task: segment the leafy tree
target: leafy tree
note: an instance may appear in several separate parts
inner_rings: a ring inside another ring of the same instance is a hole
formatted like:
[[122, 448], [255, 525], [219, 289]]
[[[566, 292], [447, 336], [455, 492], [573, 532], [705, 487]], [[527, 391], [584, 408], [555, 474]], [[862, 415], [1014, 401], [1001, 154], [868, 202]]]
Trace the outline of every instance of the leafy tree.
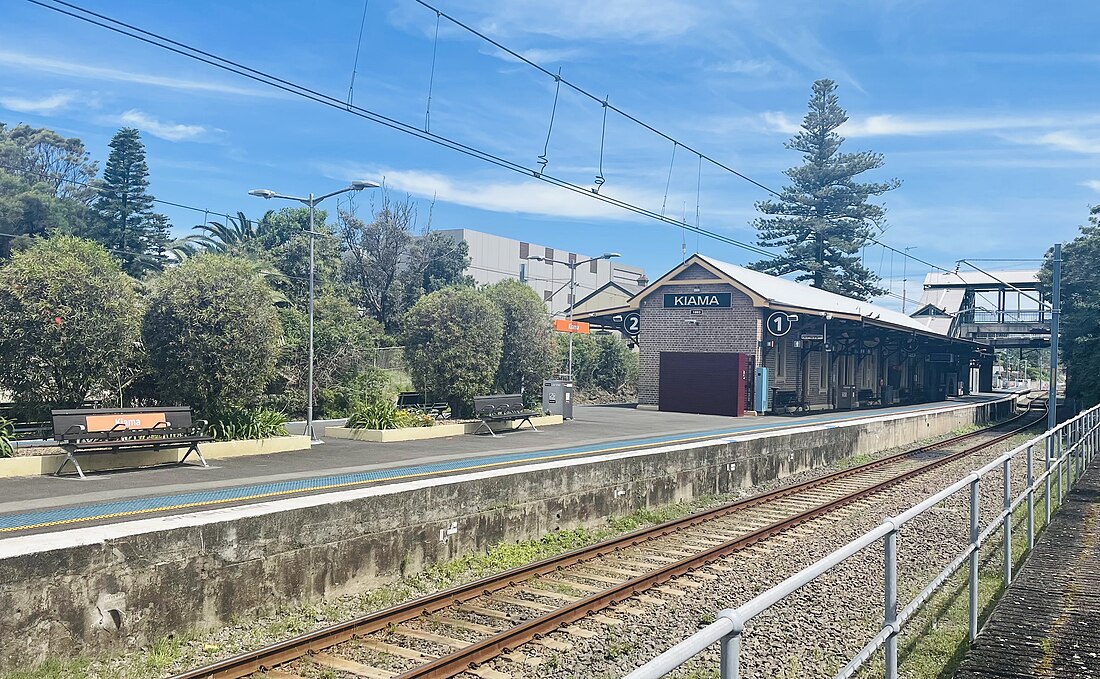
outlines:
[[339, 217], [339, 232], [345, 247], [344, 261], [346, 273], [353, 286], [353, 295], [358, 305], [384, 326], [388, 332], [396, 332], [400, 316], [425, 294], [455, 285], [473, 285], [473, 279], [462, 272], [469, 266], [468, 244], [428, 230], [417, 235], [416, 230], [417, 208], [407, 195], [403, 201], [392, 200], [388, 192], [383, 191], [381, 207], [372, 211], [372, 220], [367, 223], [357, 217], [354, 211], [341, 211]]
[[[52, 130], [21, 125], [9, 128], [0, 122], [0, 231], [9, 234], [33, 236], [43, 236], [53, 233], [74, 233], [83, 229], [87, 219], [87, 207], [95, 192], [89, 184], [95, 176], [96, 168], [79, 139], [62, 137]], [[0, 237], [0, 259], [9, 257], [14, 243], [26, 241], [20, 239]]]
[[[587, 392], [598, 390], [615, 393], [633, 391], [636, 387], [638, 375], [638, 357], [621, 338], [610, 334], [578, 335], [574, 336], [573, 355], [573, 368], [575, 383], [579, 390]], [[562, 334], [558, 335], [559, 353], [561, 357], [560, 373], [567, 372], [565, 347], [569, 336]]]
[[841, 153], [839, 149], [844, 140], [836, 131], [847, 119], [847, 114], [839, 105], [834, 81], [820, 79], [814, 83], [808, 112], [804, 118], [801, 131], [785, 144], [786, 148], [802, 152], [805, 164], [785, 171], [792, 184], [783, 188], [779, 200], [758, 201], [756, 208], [767, 216], [755, 220], [760, 245], [784, 250], [777, 258], [752, 263], [751, 268], [776, 275], [797, 273], [796, 280], [811, 281], [812, 286], [860, 299], [868, 299], [887, 292], [876, 284], [880, 278], [860, 263], [859, 252], [873, 235], [873, 229], [885, 220], [885, 208], [868, 202], [869, 197], [881, 195], [901, 185], [896, 179], [880, 183], [861, 183], [854, 180], [862, 173], [884, 166], [883, 155], [871, 152]]
[[[326, 295], [317, 299], [315, 313], [315, 351], [314, 372], [315, 394], [315, 416], [339, 416], [368, 401], [378, 391], [380, 375], [374, 368], [374, 356], [381, 330], [376, 321], [363, 317], [345, 298], [335, 295]], [[276, 370], [276, 376], [269, 389], [272, 393], [268, 403], [287, 412], [299, 413], [305, 410], [308, 369], [308, 314], [295, 308], [283, 308], [278, 311], [285, 341]]]
[[416, 389], [447, 401], [453, 413], [460, 415], [470, 412], [473, 397], [490, 393], [501, 362], [504, 322], [501, 311], [481, 291], [466, 287], [452, 287], [433, 292], [419, 299], [407, 313], [404, 320], [406, 368]]
[[[1062, 248], [1061, 314], [1060, 348], [1067, 378], [1066, 391], [1067, 397], [1081, 399], [1088, 406], [1100, 403], [1100, 205], [1091, 207], [1087, 224], [1081, 227], [1081, 235]], [[1052, 252], [1048, 252], [1040, 277], [1049, 300], [1052, 280]]]
[[381, 208], [373, 212], [372, 220], [368, 223], [360, 219], [351, 211], [340, 211], [339, 227], [346, 251], [345, 260], [347, 273], [355, 287], [358, 305], [383, 325], [388, 332], [393, 332], [408, 299], [402, 288], [401, 273], [408, 265], [412, 256], [414, 238], [411, 231], [416, 219], [416, 208], [409, 198], [402, 202], [391, 201], [388, 192], [383, 192]]
[[[257, 227], [257, 237], [246, 242], [241, 249], [243, 255], [266, 260], [282, 274], [281, 278], [272, 279], [272, 286], [284, 293], [300, 310], [308, 307], [309, 273], [309, 208], [285, 208], [266, 213]], [[341, 257], [341, 241], [326, 222], [327, 212], [317, 209], [315, 216], [315, 284], [318, 297], [327, 293], [346, 295]]]
[[202, 253], [169, 270], [155, 280], [149, 306], [142, 323], [142, 336], [151, 361], [158, 395], [162, 402], [187, 404], [208, 418], [216, 418], [239, 408], [256, 404], [272, 376], [282, 343], [280, 324], [272, 303], [272, 292], [251, 262], [222, 255]]
[[0, 170], [0, 232], [11, 234], [16, 237], [0, 237], [0, 259], [8, 259], [13, 248], [21, 243], [26, 243], [28, 239], [17, 236], [42, 237], [54, 233], [70, 233], [80, 230], [85, 223], [87, 211], [86, 206], [72, 199], [58, 198], [50, 193], [48, 185], [44, 182], [30, 183], [20, 177]]
[[148, 194], [148, 169], [145, 159], [145, 149], [137, 129], [123, 128], [111, 139], [111, 148], [98, 198], [93, 203], [94, 215], [88, 233], [93, 239], [118, 252], [124, 261], [124, 269], [133, 276], [152, 269], [159, 268], [162, 261], [162, 252], [168, 241], [168, 222], [165, 216], [152, 212], [154, 197]]
[[439, 232], [428, 232], [413, 242], [409, 265], [404, 273], [405, 293], [409, 298], [409, 306], [422, 295], [450, 286], [475, 286], [474, 278], [464, 273], [470, 263], [468, 243]]
[[140, 314], [132, 282], [123, 274], [117, 262], [98, 244], [68, 236], [38, 239], [26, 250], [15, 253], [9, 263], [0, 269], [0, 375], [0, 382], [13, 392], [18, 400], [76, 405], [91, 397], [101, 397], [107, 389], [117, 386], [118, 379], [135, 358]]
[[526, 393], [530, 399], [539, 399], [542, 381], [550, 376], [556, 362], [556, 345], [545, 303], [533, 289], [517, 280], [506, 279], [484, 288], [484, 293], [500, 309], [503, 319], [503, 333], [502, 356], [495, 383], [496, 388], [505, 393]]
[[44, 128], [34, 128], [24, 124], [9, 128], [0, 122], [0, 170], [18, 177], [29, 185], [43, 184], [50, 195], [58, 199], [71, 200], [86, 204], [95, 196], [94, 188], [90, 185], [97, 172], [97, 165], [92, 161], [81, 140], [77, 138], [64, 138], [55, 131]]

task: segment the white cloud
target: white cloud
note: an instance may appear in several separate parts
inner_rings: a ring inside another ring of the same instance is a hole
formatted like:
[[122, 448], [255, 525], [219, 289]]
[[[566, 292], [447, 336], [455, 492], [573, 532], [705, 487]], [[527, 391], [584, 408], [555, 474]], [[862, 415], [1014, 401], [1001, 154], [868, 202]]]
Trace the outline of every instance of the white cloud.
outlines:
[[[351, 177], [382, 177], [387, 188], [415, 196], [499, 213], [522, 214], [573, 219], [589, 219], [635, 221], [643, 218], [633, 212], [614, 206], [595, 197], [565, 189], [537, 180], [507, 182], [478, 181], [469, 177], [458, 178], [439, 173], [416, 170], [382, 169], [352, 164], [323, 164], [319, 167], [324, 174], [341, 181]], [[605, 196], [637, 205], [659, 207], [661, 196], [625, 185], [614, 186], [609, 182], [600, 192]]]
[[704, 14], [698, 4], [684, 0], [649, 0], [645, 3], [634, 0], [607, 0], [597, 3], [586, 0], [558, 0], [550, 4], [539, 0], [508, 0], [504, 2], [491, 2], [482, 10], [489, 16], [480, 22], [479, 28], [488, 33], [499, 35], [536, 34], [571, 40], [602, 40], [660, 41], [681, 36], [698, 26]]
[[156, 86], [170, 89], [250, 96], [277, 96], [276, 92], [246, 88], [205, 80], [189, 80], [156, 75], [132, 71], [124, 71], [115, 69], [40, 57], [8, 51], [0, 51], [0, 66], [31, 70], [73, 77]]
[[1021, 140], [1027, 143], [1042, 145], [1061, 150], [1084, 154], [1100, 154], [1100, 137], [1089, 137], [1068, 131], [1062, 130], [1046, 133], [1034, 138]]
[[20, 97], [0, 97], [0, 107], [19, 112], [47, 115], [67, 107], [79, 97], [76, 92], [59, 92], [54, 94], [35, 99]]
[[553, 49], [533, 48], [520, 52], [523, 57], [538, 64], [557, 63], [576, 59], [585, 53], [579, 49]]
[[773, 74], [782, 69], [777, 63], [769, 59], [737, 59], [732, 61], [723, 62], [711, 65], [708, 70], [720, 73], [734, 74], [759, 77]]
[[1100, 180], [1086, 180], [1080, 184], [1097, 192], [1100, 192]]
[[200, 125], [191, 125], [162, 122], [137, 109], [132, 109], [123, 113], [119, 118], [119, 122], [149, 133], [157, 137], [170, 141], [194, 141], [202, 138], [209, 132], [208, 128]]
[[[892, 114], [881, 114], [863, 117], [852, 116], [837, 131], [847, 137], [904, 136], [925, 136], [974, 132], [1004, 132], [1016, 130], [1048, 128], [1067, 124], [1085, 126], [1100, 123], [1100, 116], [1087, 116], [1073, 117], [1050, 115], [1020, 116], [997, 116], [976, 114], [956, 116], [911, 116]], [[1064, 132], [1053, 132], [1031, 139], [1029, 143], [1045, 144], [1088, 153], [1098, 152], [1092, 149], [1100, 145], [1100, 140], [1083, 138]], [[799, 132], [801, 122], [782, 112], [769, 111], [760, 114], [760, 120], [768, 131], [792, 134]]]

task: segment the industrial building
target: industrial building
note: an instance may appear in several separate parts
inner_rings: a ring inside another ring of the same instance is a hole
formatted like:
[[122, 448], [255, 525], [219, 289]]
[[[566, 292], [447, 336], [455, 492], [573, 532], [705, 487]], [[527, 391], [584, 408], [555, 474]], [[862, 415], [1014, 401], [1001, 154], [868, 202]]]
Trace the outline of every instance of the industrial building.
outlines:
[[642, 268], [624, 264], [615, 259], [598, 259], [577, 268], [575, 290], [573, 297], [569, 294], [570, 266], [527, 259], [536, 256], [549, 260], [573, 263], [586, 261], [600, 255], [585, 255], [558, 248], [525, 242], [467, 229], [451, 229], [438, 231], [457, 240], [466, 242], [469, 248], [470, 264], [465, 273], [473, 277], [478, 284], [490, 284], [509, 278], [523, 281], [541, 295], [553, 315], [565, 314], [569, 307], [582, 300], [589, 305], [596, 303], [608, 306], [624, 303], [647, 282]]
[[695, 254], [621, 305], [577, 314], [576, 318], [596, 326], [619, 331], [635, 339], [640, 353], [639, 406], [671, 411], [732, 415], [754, 412], [862, 407], [941, 400], [947, 396], [991, 389], [993, 350], [976, 342], [946, 336], [899, 312]]

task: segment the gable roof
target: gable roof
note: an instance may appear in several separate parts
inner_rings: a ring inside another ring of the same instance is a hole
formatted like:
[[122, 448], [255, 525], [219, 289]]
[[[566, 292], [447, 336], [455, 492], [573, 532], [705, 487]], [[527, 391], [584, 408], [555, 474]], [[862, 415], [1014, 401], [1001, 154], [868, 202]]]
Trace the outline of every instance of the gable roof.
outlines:
[[847, 297], [787, 279], [774, 276], [710, 258], [703, 255], [695, 255], [734, 281], [738, 282], [769, 302], [768, 306], [778, 306], [795, 308], [813, 312], [833, 313], [867, 320], [878, 324], [913, 330], [928, 331], [927, 327], [904, 314], [867, 302]]
[[[875, 325], [946, 338], [943, 332], [931, 329], [919, 321], [897, 311], [816, 288], [794, 281], [756, 271], [701, 255], [695, 254], [633, 296], [626, 306], [582, 314], [580, 318], [623, 312], [638, 308], [641, 300], [664, 285], [673, 284], [691, 284], [693, 280], [681, 280], [676, 277], [691, 266], [701, 266], [712, 273], [716, 282], [728, 283], [750, 297], [754, 306], [796, 312], [811, 313], [817, 315], [830, 314]], [[712, 282], [703, 280], [699, 283]]]

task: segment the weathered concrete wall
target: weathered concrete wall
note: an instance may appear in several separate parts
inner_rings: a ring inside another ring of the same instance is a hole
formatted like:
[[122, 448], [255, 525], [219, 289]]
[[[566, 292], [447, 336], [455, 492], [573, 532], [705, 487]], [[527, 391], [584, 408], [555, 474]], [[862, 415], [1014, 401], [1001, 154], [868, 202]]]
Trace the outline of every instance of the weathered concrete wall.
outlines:
[[[735, 437], [730, 443], [684, 445], [650, 452], [539, 465], [534, 469], [503, 470], [372, 489], [372, 496], [267, 513], [262, 506], [250, 508], [252, 515], [223, 518], [237, 510], [218, 510], [186, 518], [148, 520], [95, 531], [150, 525], [149, 532], [111, 537], [82, 538], [92, 544], [18, 554], [21, 537], [0, 541], [0, 558], [0, 670], [23, 666], [48, 657], [132, 648], [166, 634], [224, 622], [233, 616], [287, 602], [313, 599], [371, 588], [430, 563], [485, 549], [497, 542], [534, 538], [559, 529], [599, 525], [612, 516], [736, 489], [823, 465], [849, 455], [874, 452], [1007, 415], [1013, 404], [1005, 401], [937, 413], [910, 415], [885, 421], [814, 428], [792, 433]], [[296, 502], [322, 502], [317, 496]]]

